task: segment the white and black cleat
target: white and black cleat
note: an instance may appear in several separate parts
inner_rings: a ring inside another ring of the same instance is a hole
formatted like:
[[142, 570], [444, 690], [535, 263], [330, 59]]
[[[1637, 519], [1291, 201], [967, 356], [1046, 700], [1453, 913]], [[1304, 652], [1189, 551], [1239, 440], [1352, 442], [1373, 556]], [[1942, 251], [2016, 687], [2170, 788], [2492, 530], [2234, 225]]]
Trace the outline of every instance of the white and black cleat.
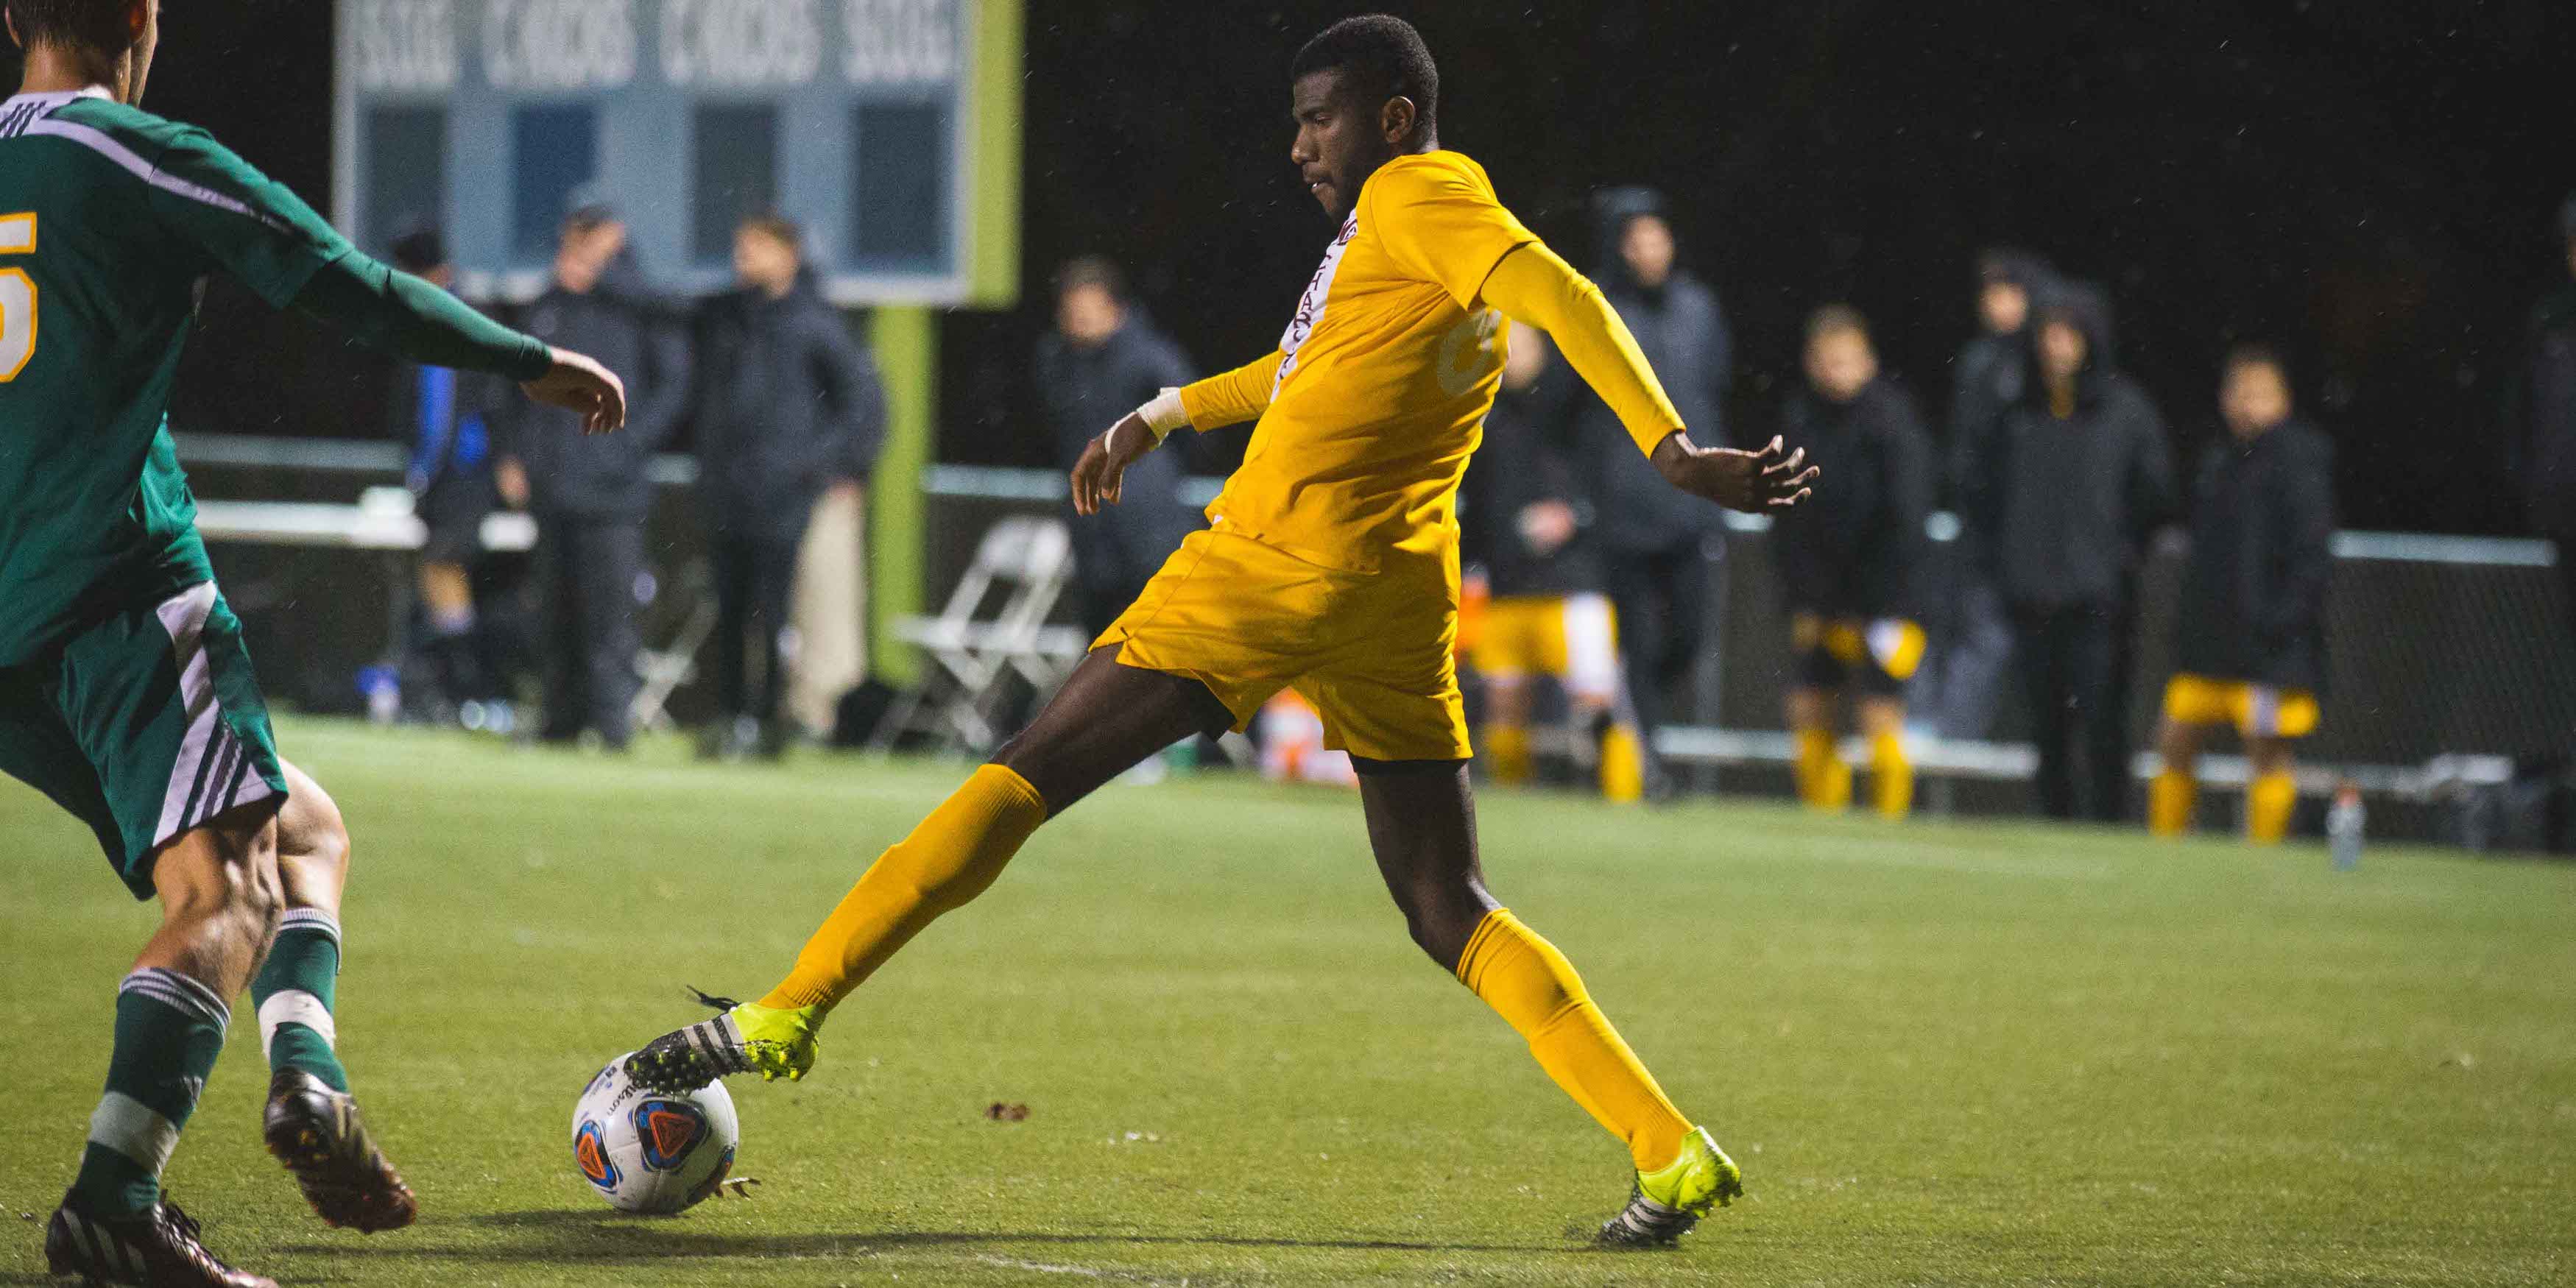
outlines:
[[1632, 1187], [1631, 1197], [1622, 1211], [1602, 1225], [1596, 1239], [1599, 1245], [1612, 1248], [1649, 1248], [1670, 1247], [1699, 1224], [1699, 1214], [1666, 1206], [1648, 1197], [1639, 1189]]
[[198, 1224], [166, 1198], [149, 1211], [131, 1215], [103, 1215], [90, 1211], [76, 1196], [68, 1193], [46, 1228], [45, 1247], [49, 1273], [56, 1278], [75, 1279], [85, 1285], [129, 1285], [147, 1288], [278, 1288], [274, 1280], [228, 1267], [202, 1245]]
[[712, 1018], [663, 1035], [626, 1058], [622, 1069], [631, 1081], [651, 1092], [672, 1093], [694, 1090], [728, 1076], [755, 1071], [756, 1067], [730, 1011], [737, 1005], [732, 1000], [697, 994], [700, 1003], [719, 1008], [719, 1013]]

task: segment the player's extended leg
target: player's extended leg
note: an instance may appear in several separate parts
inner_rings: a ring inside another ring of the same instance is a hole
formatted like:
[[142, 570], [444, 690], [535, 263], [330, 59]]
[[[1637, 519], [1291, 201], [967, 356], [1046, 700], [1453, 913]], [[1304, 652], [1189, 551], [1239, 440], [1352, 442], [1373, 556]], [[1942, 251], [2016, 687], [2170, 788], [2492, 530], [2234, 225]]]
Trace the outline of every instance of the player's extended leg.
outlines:
[[2276, 844], [2286, 839], [2297, 799], [2291, 739], [2259, 735], [2246, 737], [2249, 777], [2246, 802], [2246, 838], [2257, 844]]
[[2197, 763], [2206, 729], [2202, 724], [2177, 719], [2170, 713], [2164, 718], [2157, 740], [2161, 765], [2149, 788], [2148, 818], [2150, 834], [2166, 838], [2179, 838], [2190, 830], [2197, 794]]
[[113, 1049], [103, 1098], [93, 1115], [78, 1176], [46, 1230], [46, 1250], [51, 1273], [107, 1283], [275, 1288], [271, 1280], [231, 1270], [202, 1247], [194, 1223], [161, 1195], [159, 1179], [223, 1046], [231, 1015], [226, 1001], [248, 984], [274, 932], [282, 899], [276, 863], [277, 830], [272, 803], [263, 802], [234, 811], [170, 840], [153, 855], [151, 873], [164, 918], [119, 988]]
[[1874, 696], [1862, 698], [1858, 704], [1858, 723], [1870, 746], [1873, 807], [1881, 817], [1896, 821], [1909, 815], [1914, 792], [1914, 773], [1902, 739], [1907, 709], [1901, 697]]
[[1602, 1230], [1605, 1242], [1664, 1243], [1689, 1230], [1701, 1214], [1742, 1192], [1738, 1170], [1705, 1134], [1681, 1115], [1593, 1001], [1571, 964], [1549, 943], [1497, 904], [1485, 888], [1476, 846], [1472, 799], [1464, 761], [1357, 761], [1370, 841], [1383, 876], [1416, 944], [1494, 1008], [1522, 1035], [1544, 1070], [1571, 1098], [1629, 1146], [1639, 1184], [1627, 1210]]
[[880, 855], [805, 945], [788, 975], [756, 1004], [730, 1006], [724, 1015], [659, 1038], [627, 1061], [626, 1072], [641, 1083], [658, 1088], [694, 1087], [734, 1072], [801, 1078], [816, 1057], [815, 1033], [826, 1014], [931, 921], [985, 891], [1035, 828], [1136, 763], [1185, 737], [1230, 728], [1234, 717], [1201, 683], [1184, 677], [1123, 665], [1111, 645], [1091, 652], [1037, 718], [900, 842]]
[[267, 1147], [292, 1172], [309, 1203], [328, 1225], [371, 1232], [408, 1226], [416, 1216], [416, 1198], [373, 1140], [349, 1091], [347, 1076], [336, 1055], [336, 982], [343, 956], [339, 911], [348, 871], [350, 844], [344, 821], [332, 799], [303, 771], [281, 761], [290, 794], [277, 819], [277, 860], [285, 908], [265, 962], [251, 985], [263, 1046], [273, 1069], [262, 1127]]

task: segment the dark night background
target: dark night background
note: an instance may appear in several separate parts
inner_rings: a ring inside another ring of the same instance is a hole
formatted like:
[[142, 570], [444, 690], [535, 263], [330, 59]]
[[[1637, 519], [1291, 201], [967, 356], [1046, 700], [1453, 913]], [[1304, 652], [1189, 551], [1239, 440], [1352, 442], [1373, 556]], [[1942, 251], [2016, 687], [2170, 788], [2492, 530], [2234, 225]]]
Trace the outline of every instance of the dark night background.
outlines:
[[[2567, 273], [2552, 218], [2576, 176], [2568, 130], [2576, 12], [2555, 0], [2460, 3], [1956, 4], [1853, 0], [1728, 8], [1642, 0], [1506, 5], [1442, 1], [1385, 5], [1420, 25], [1442, 66], [1442, 141], [1483, 161], [1508, 205], [1584, 268], [1597, 264], [1586, 193], [1606, 183], [1652, 183], [1675, 197], [1687, 264], [1716, 285], [1738, 333], [1736, 429], [1762, 429], [1795, 365], [1799, 322], [1814, 304], [1848, 299], [1874, 318], [1887, 364], [1935, 408], [1947, 392], [1946, 359], [1969, 331], [1972, 254], [1994, 241], [2025, 244], [2110, 287], [2119, 308], [2119, 356], [2155, 393], [2185, 451], [2214, 433], [2214, 363], [2233, 339], [2265, 338], [2291, 353], [2302, 403], [2339, 441], [2343, 521], [2356, 528], [2513, 532], [2498, 407], [2529, 304]], [[944, 325], [942, 460], [1044, 464], [1025, 406], [1026, 354], [1046, 315], [1048, 273], [1070, 254], [1104, 252], [1129, 265], [1144, 305], [1211, 371], [1269, 348], [1329, 233], [1286, 164], [1285, 69], [1299, 42], [1354, 4], [1212, 4], [1199, 0], [1029, 0], [1024, 217], [1026, 305], [1017, 315], [954, 315]], [[201, 124], [327, 210], [331, 162], [328, 5], [321, 0], [172, 1], [148, 106]], [[373, 432], [362, 363], [295, 320], [273, 318], [236, 290], [211, 295], [176, 415], [183, 429], [346, 436]]]

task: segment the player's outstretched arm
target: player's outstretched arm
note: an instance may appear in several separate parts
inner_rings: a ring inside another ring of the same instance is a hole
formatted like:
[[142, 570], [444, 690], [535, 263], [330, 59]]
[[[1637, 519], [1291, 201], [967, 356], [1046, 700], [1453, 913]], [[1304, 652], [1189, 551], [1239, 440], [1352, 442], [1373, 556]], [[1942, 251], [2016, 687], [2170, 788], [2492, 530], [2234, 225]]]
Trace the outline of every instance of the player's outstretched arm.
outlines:
[[1103, 504], [1119, 504], [1124, 470], [1136, 460], [1158, 447], [1165, 436], [1179, 428], [1213, 429], [1255, 418], [1267, 408], [1282, 357], [1277, 350], [1259, 360], [1180, 388], [1165, 388], [1156, 398], [1121, 419], [1089, 443], [1070, 474], [1072, 497], [1078, 515], [1095, 515]]
[[1519, 321], [1548, 332], [1576, 372], [1603, 398], [1665, 478], [1679, 488], [1731, 509], [1760, 513], [1787, 508], [1805, 498], [1818, 471], [1805, 465], [1803, 452], [1785, 453], [1777, 439], [1758, 452], [1701, 448], [1690, 441], [1678, 414], [1629, 332], [1594, 285], [1540, 242], [1528, 242], [1509, 252], [1494, 266], [1481, 291], [1483, 301]]
[[437, 286], [352, 251], [319, 268], [293, 299], [294, 306], [333, 326], [355, 341], [425, 365], [493, 372], [515, 379], [534, 400], [581, 413], [586, 433], [612, 432], [625, 424], [625, 394], [620, 380], [588, 357], [558, 349], [497, 323]]

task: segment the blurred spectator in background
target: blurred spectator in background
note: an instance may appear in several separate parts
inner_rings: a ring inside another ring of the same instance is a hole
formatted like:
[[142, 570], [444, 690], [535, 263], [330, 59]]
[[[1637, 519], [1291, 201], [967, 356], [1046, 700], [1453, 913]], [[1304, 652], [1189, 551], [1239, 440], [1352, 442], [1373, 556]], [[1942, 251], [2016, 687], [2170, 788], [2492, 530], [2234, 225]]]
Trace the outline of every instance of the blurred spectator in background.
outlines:
[[1796, 737], [1795, 772], [1799, 794], [1811, 807], [1839, 811], [1850, 803], [1851, 770], [1838, 753], [1836, 702], [1847, 694], [1855, 700], [1857, 722], [1870, 744], [1873, 806], [1883, 818], [1902, 818], [1910, 811], [1914, 780], [1903, 742], [1904, 688], [1923, 658], [1926, 638], [1918, 622], [1916, 587], [1935, 482], [1932, 446], [1908, 395], [1880, 374], [1864, 318], [1850, 307], [1830, 306], [1816, 312], [1808, 324], [1805, 358], [1807, 386], [1786, 402], [1780, 436], [1832, 480], [1804, 504], [1775, 517], [1773, 538], [1800, 671], [1787, 700], [1787, 722]]
[[[418, 564], [421, 682], [404, 686], [426, 698], [412, 704], [417, 713], [439, 723], [454, 719], [464, 705], [500, 698], [505, 684], [495, 651], [479, 623], [475, 572], [486, 562], [481, 530], [484, 519], [497, 508], [490, 425], [511, 392], [492, 376], [400, 363], [387, 402], [387, 430], [409, 453], [405, 481], [427, 533]], [[441, 233], [431, 226], [408, 231], [389, 248], [392, 265], [450, 290], [456, 278]]]
[[1527, 783], [1532, 777], [1533, 680], [1551, 679], [1564, 695], [1572, 756], [1596, 777], [1607, 800], [1638, 801], [1644, 790], [1644, 752], [1625, 693], [1614, 610], [1603, 591], [1603, 566], [1591, 532], [1597, 513], [1575, 482], [1561, 443], [1548, 441], [1550, 427], [1563, 423], [1556, 409], [1573, 392], [1569, 382], [1543, 379], [1553, 349], [1544, 332], [1520, 326], [1510, 335], [1499, 395], [1485, 422], [1483, 441], [1461, 483], [1462, 556], [1484, 584], [1472, 637], [1462, 620], [1462, 647], [1484, 690], [1484, 720], [1477, 740], [1489, 777], [1501, 784]]
[[2002, 414], [1991, 452], [1967, 478], [1965, 516], [2016, 625], [2016, 660], [2034, 721], [2040, 806], [2051, 817], [2114, 820], [2125, 810], [2130, 745], [2118, 671], [2126, 651], [2120, 637], [2129, 619], [2132, 572], [2147, 536], [2174, 513], [2174, 483], [2164, 425], [2149, 397], [2114, 365], [2108, 302], [2097, 287], [2065, 284], [2041, 299], [2034, 324], [2032, 368], [2021, 397]]
[[[2033, 297], [2054, 275], [2045, 260], [2027, 251], [1994, 247], [1978, 257], [1978, 333], [1964, 345], [1953, 364], [1941, 503], [1957, 508], [1965, 480], [1988, 452], [2002, 412], [2020, 398], [2027, 378], [2030, 346], [2027, 330]], [[1929, 725], [1940, 737], [1971, 740], [1989, 737], [2006, 682], [2014, 635], [1997, 586], [1981, 572], [1991, 561], [1964, 549], [1950, 563], [1959, 579], [1937, 607], [1937, 642], [1920, 693], [1930, 702]]]
[[[1067, 262], [1056, 275], [1056, 328], [1038, 341], [1032, 369], [1054, 459], [1061, 469], [1071, 471], [1089, 440], [1167, 387], [1180, 387], [1195, 378], [1186, 358], [1172, 340], [1130, 310], [1121, 271], [1105, 258], [1083, 257]], [[1096, 637], [1138, 596], [1144, 584], [1201, 520], [1180, 498], [1182, 452], [1165, 450], [1146, 454], [1127, 467], [1119, 503], [1090, 518], [1076, 517], [1065, 503], [1074, 544], [1076, 608], [1085, 631]]]
[[[1717, 509], [1672, 487], [1633, 446], [1607, 405], [1585, 388], [1574, 399], [1580, 459], [1593, 469], [1585, 487], [1599, 509], [1596, 527], [1607, 587], [1617, 615], [1623, 663], [1647, 748], [1676, 686], [1690, 674], [1703, 648], [1714, 545], [1721, 537]], [[1593, 204], [1603, 242], [1599, 283], [1608, 301], [1630, 329], [1696, 441], [1713, 445], [1728, 442], [1722, 404], [1731, 378], [1732, 340], [1715, 294], [1678, 265], [1679, 249], [1661, 194], [1645, 188], [1616, 188], [1598, 193]], [[1661, 792], [1672, 786], [1648, 751], [1650, 791]]]
[[[708, 528], [719, 616], [715, 640], [719, 720], [700, 750], [715, 757], [777, 756], [791, 741], [781, 713], [798, 638], [790, 617], [800, 551], [818, 501], [831, 489], [863, 494], [883, 441], [884, 395], [871, 354], [851, 337], [846, 321], [823, 297], [802, 253], [802, 229], [784, 217], [764, 216], [746, 220], [736, 232], [734, 262], [740, 286], [708, 302], [699, 329], [696, 429], [700, 495]], [[754, 653], [761, 659], [757, 691], [749, 676]], [[854, 630], [859, 606], [847, 609]]]
[[2557, 284], [2534, 309], [2519, 370], [2513, 385], [2507, 436], [2516, 457], [2511, 471], [2519, 484], [2533, 530], [2557, 544], [2557, 566], [2571, 614], [2576, 614], [2576, 194], [2571, 194], [2559, 210], [2558, 223], [2564, 271], [2555, 275]]
[[640, 640], [634, 618], [644, 589], [643, 525], [653, 497], [648, 462], [666, 444], [685, 409], [690, 350], [683, 312], [649, 287], [627, 241], [625, 224], [605, 201], [587, 189], [577, 192], [562, 231], [552, 285], [526, 310], [525, 330], [551, 343], [590, 354], [625, 377], [629, 400], [628, 427], [618, 434], [584, 436], [573, 413], [516, 400], [507, 440], [512, 447], [497, 475], [504, 501], [529, 507], [539, 520], [544, 603], [545, 718], [539, 736], [559, 743], [593, 731], [613, 750], [629, 743]]
[[2325, 680], [2325, 599], [2332, 566], [2332, 447], [2325, 435], [2293, 417], [2286, 366], [2273, 351], [2249, 345], [2230, 353], [2219, 398], [2229, 438], [2207, 450], [2198, 473], [2190, 525], [2190, 547], [2176, 616], [2176, 673], [2165, 692], [2158, 745], [2163, 764], [2149, 791], [2149, 827], [2159, 836], [2178, 836], [2189, 829], [2195, 801], [2197, 756], [2210, 728], [2232, 724], [2242, 737], [2250, 767], [2245, 823], [2250, 840], [2274, 843], [2286, 837], [2297, 798], [2291, 743], [2313, 731], [2320, 715], [2317, 694]]

